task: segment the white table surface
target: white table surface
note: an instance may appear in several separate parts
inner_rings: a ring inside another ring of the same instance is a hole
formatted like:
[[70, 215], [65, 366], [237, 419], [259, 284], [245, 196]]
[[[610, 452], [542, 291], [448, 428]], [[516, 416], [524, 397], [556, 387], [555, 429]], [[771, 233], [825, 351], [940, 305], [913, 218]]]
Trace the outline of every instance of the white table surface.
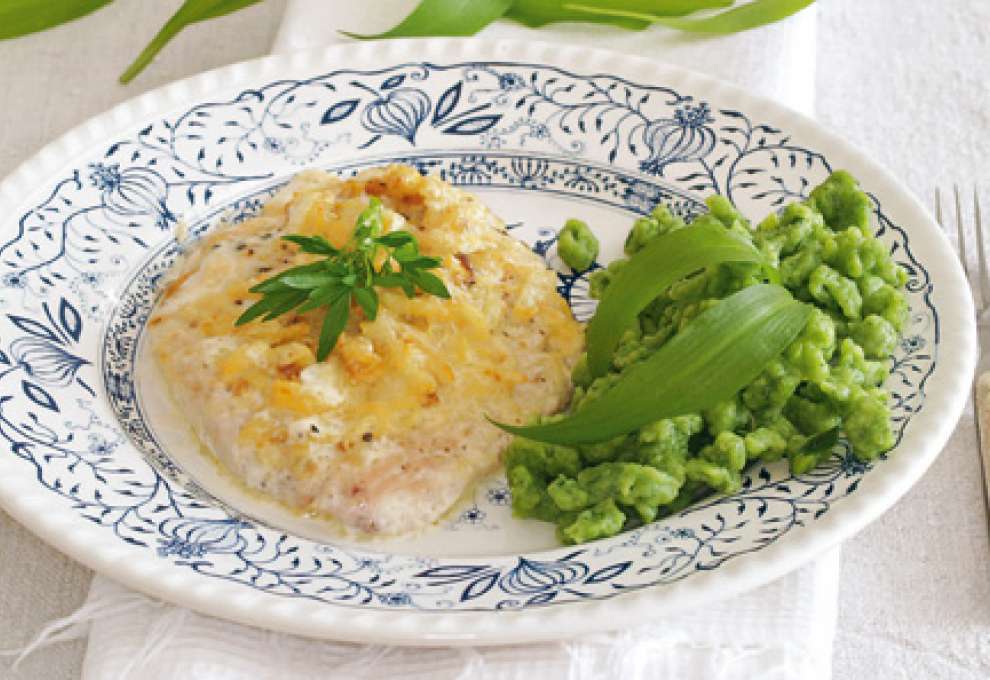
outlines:
[[[817, 117], [888, 167], [927, 203], [937, 184], [981, 182], [986, 210], [990, 215], [990, 172], [986, 166], [990, 125], [989, 41], [990, 4], [975, 0], [821, 0], [818, 40]], [[972, 413], [968, 409], [954, 436], [954, 444], [912, 491], [878, 521], [844, 545], [834, 677], [840, 680], [918, 678], [936, 680], [990, 678], [990, 563]], [[282, 10], [283, 0], [269, 0], [240, 13], [188, 29], [130, 87], [119, 86], [116, 77], [181, 0], [119, 0], [110, 7], [80, 21], [45, 33], [0, 43], [0, 176], [6, 175], [48, 141], [95, 114], [144, 91], [219, 65], [267, 54]], [[85, 597], [91, 574], [39, 541], [0, 511], [0, 649], [23, 645], [43, 623], [72, 611]], [[47, 649], [26, 661], [16, 674], [0, 659], [0, 678], [78, 679], [85, 644], [76, 641]]]

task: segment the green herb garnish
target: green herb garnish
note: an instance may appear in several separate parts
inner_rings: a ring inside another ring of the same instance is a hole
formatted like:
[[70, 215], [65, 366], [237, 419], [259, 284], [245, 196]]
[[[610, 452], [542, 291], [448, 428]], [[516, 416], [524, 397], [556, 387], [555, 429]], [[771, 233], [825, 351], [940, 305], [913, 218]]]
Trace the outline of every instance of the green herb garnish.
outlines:
[[616, 383], [599, 396], [579, 405], [575, 412], [558, 421], [526, 426], [495, 425], [513, 434], [537, 441], [567, 445], [603, 442], [657, 420], [699, 411], [730, 398], [756, 378], [771, 360], [779, 356], [804, 328], [812, 311], [810, 306], [797, 301], [782, 287], [771, 284], [756, 284], [734, 294], [701, 313], [683, 329], [646, 359], [622, 372]]
[[[299, 246], [302, 252], [325, 257], [321, 260], [288, 269], [252, 287], [249, 292], [262, 294], [262, 298], [245, 311], [234, 324], [240, 326], [260, 317], [266, 322], [292, 310], [302, 313], [323, 307], [327, 309], [318, 343], [317, 360], [322, 361], [330, 354], [347, 323], [352, 303], [356, 303], [370, 321], [376, 319], [379, 301], [376, 288], [400, 287], [409, 298], [413, 297], [417, 290], [445, 299], [451, 296], [442, 279], [427, 271], [441, 265], [441, 259], [422, 255], [414, 236], [405, 230], [383, 233], [381, 201], [373, 197], [369, 205], [358, 217], [354, 233], [346, 246], [339, 250], [321, 236], [287, 235], [282, 238]], [[386, 253], [379, 268], [375, 266], [382, 252]]]

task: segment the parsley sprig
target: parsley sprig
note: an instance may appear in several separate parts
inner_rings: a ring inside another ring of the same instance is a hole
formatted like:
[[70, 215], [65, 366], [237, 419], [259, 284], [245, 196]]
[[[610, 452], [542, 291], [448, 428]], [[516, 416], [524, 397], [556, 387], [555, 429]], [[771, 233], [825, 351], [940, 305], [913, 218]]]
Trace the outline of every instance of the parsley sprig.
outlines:
[[376, 288], [401, 288], [408, 297], [414, 297], [418, 289], [428, 294], [447, 299], [450, 293], [441, 279], [428, 271], [441, 265], [441, 259], [422, 255], [415, 237], [408, 231], [401, 230], [383, 233], [382, 206], [379, 199], [372, 198], [367, 208], [358, 216], [353, 236], [344, 248], [338, 249], [321, 236], [288, 235], [281, 238], [299, 246], [302, 252], [325, 257], [321, 260], [288, 269], [252, 287], [249, 292], [262, 294], [262, 298], [246, 310], [234, 324], [239, 326], [261, 317], [266, 322], [292, 310], [302, 313], [323, 307], [327, 310], [318, 342], [317, 360], [323, 361], [333, 349], [349, 318], [352, 302], [360, 306], [368, 320], [375, 320], [380, 300]]

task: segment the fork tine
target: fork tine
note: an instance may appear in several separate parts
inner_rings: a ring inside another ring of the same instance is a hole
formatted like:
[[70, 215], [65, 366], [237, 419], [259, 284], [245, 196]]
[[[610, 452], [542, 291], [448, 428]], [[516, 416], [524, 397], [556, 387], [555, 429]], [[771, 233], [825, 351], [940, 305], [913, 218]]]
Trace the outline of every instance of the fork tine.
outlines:
[[986, 244], [982, 228], [981, 210], [978, 193], [978, 189], [974, 186], [974, 192], [973, 196], [974, 204], [974, 218], [976, 238], [976, 247], [978, 255], [981, 303], [981, 311], [985, 310], [990, 304], [990, 276], [988, 276], [988, 270], [986, 252]]
[[963, 266], [964, 271], [971, 288], [973, 283], [968, 263], [966, 241], [963, 225], [963, 220], [960, 193], [958, 184], [954, 184], [953, 188], [956, 216], [957, 240], [957, 246], [959, 257]]
[[939, 187], [935, 187], [935, 213], [937, 222], [942, 229], [945, 230], [945, 226], [943, 216], [942, 207], [941, 192]]

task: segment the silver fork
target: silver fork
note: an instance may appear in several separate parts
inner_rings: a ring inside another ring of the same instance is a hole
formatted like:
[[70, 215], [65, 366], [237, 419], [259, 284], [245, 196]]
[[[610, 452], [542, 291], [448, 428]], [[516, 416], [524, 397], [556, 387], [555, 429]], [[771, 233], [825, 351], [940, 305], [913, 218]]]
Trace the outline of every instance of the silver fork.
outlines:
[[[987, 263], [987, 242], [983, 232], [981, 210], [978, 192], [974, 187], [973, 200], [973, 216], [975, 236], [975, 244], [965, 228], [959, 185], [953, 185], [956, 228], [956, 250], [973, 294], [977, 324], [990, 309], [990, 268]], [[978, 376], [974, 386], [974, 416], [977, 428], [984, 485], [984, 499], [990, 520], [990, 370]], [[941, 193], [936, 187], [935, 200], [936, 219], [951, 238], [950, 231], [943, 217]], [[974, 254], [977, 266], [975, 272], [969, 265], [970, 256]]]

